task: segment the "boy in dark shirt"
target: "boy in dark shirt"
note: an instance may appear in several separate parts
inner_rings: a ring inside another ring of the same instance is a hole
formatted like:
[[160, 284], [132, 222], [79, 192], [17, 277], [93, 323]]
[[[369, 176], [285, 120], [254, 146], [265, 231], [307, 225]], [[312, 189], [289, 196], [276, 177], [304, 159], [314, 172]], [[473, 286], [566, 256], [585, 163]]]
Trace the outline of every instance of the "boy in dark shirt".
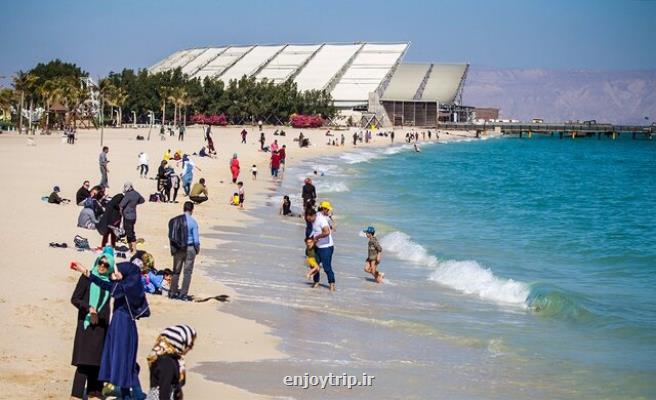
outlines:
[[364, 271], [371, 274], [374, 278], [377, 283], [382, 283], [383, 281], [384, 273], [377, 270], [378, 266], [380, 263], [382, 252], [382, 248], [378, 240], [375, 236], [375, 229], [372, 225], [363, 230], [369, 240], [368, 245], [368, 254], [367, 258], [365, 262]]

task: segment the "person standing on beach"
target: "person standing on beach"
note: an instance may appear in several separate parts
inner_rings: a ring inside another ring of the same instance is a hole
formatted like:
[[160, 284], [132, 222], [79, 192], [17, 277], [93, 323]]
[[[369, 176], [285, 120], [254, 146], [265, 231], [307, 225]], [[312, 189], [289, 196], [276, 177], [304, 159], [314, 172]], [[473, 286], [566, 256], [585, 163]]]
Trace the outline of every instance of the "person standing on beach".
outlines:
[[[77, 326], [73, 348], [72, 365], [77, 367], [74, 377], [71, 397], [77, 399], [84, 399], [85, 387], [88, 398], [101, 398], [102, 383], [98, 379], [105, 338], [110, 319], [110, 293], [106, 290], [93, 283], [85, 276], [81, 274], [71, 299], [71, 303], [78, 309]], [[108, 246], [96, 259], [90, 273], [108, 282], [110, 276], [114, 271], [115, 264], [113, 250]]]
[[279, 153], [276, 149], [273, 153], [270, 160], [271, 172], [271, 176], [275, 178], [277, 178], [281, 163], [281, 158]]
[[[194, 204], [189, 201], [184, 203], [182, 215], [172, 218], [169, 222], [169, 237], [171, 253], [173, 257], [173, 273], [169, 295], [172, 298], [187, 301], [192, 300], [188, 295], [191, 282], [195, 258], [200, 251], [199, 230], [198, 224], [192, 216], [194, 208]], [[184, 273], [182, 285], [179, 290], [179, 279], [182, 272]]]
[[134, 228], [137, 220], [137, 214], [136, 210], [138, 205], [144, 203], [145, 199], [135, 190], [130, 182], [124, 184], [123, 198], [119, 204], [123, 218], [123, 228], [126, 234], [126, 238], [131, 252], [136, 252], [136, 242], [137, 240]]
[[285, 168], [286, 158], [286, 145], [283, 145], [281, 149], [279, 150], [280, 160], [281, 167], [284, 173]]
[[234, 153], [232, 158], [230, 162], [230, 169], [232, 177], [232, 183], [236, 183], [240, 173], [240, 166], [237, 153]]
[[356, 146], [357, 144], [358, 139], [358, 135], [356, 131], [353, 135], [353, 146]]
[[161, 141], [165, 141], [166, 140], [165, 135], [165, 129], [163, 123], [160, 127], [159, 136], [160, 134], [160, 139]]
[[139, 155], [139, 163], [140, 177], [142, 178], [146, 178], [149, 170], [148, 161], [149, 163], [149, 158], [147, 153], [143, 152], [142, 151]]
[[[308, 221], [312, 223], [312, 229], [311, 238], [316, 242], [316, 251], [319, 261], [327, 276], [330, 290], [334, 291], [336, 290], [334, 273], [332, 267], [332, 259], [334, 251], [334, 244], [332, 236], [332, 231], [328, 217], [332, 207], [329, 202], [325, 201], [321, 203], [318, 213], [312, 209], [309, 209], [306, 214]], [[320, 274], [315, 274], [313, 278], [314, 283], [313, 288], [319, 287]]]
[[392, 143], [393, 145], [394, 141], [395, 133], [393, 129], [390, 133], [391, 144]]
[[109, 188], [108, 183], [108, 165], [109, 161], [107, 157], [109, 150], [108, 146], [104, 146], [99, 156], [99, 164], [101, 176], [101, 180], [100, 185], [105, 188]]
[[265, 135], [263, 131], [261, 131], [260, 134], [260, 146], [261, 144], [260, 150], [263, 151], [264, 151], [264, 145], [266, 140]]
[[179, 129], [178, 141], [184, 141], [185, 127], [184, 125], [180, 124], [178, 129]]
[[241, 143], [244, 144], [248, 143], [247, 142], [246, 140], [247, 136], [247, 132], [246, 129], [242, 129], [241, 134], [242, 139]]
[[196, 167], [194, 163], [189, 159], [188, 155], [185, 154], [182, 159], [182, 173], [181, 173], [183, 188], [186, 196], [188, 196], [190, 192], [191, 186], [193, 179], [193, 172], [194, 168], [198, 169], [201, 172], [200, 168]]
[[117, 231], [119, 230], [121, 223], [121, 217], [120, 204], [123, 199], [123, 194], [119, 193], [111, 198], [111, 200], [106, 204], [105, 211], [101, 216], [98, 224], [96, 224], [96, 229], [102, 237], [101, 248], [104, 248], [109, 241], [112, 247], [115, 247], [117, 238]]
[[150, 389], [147, 399], [157, 400], [182, 399], [183, 397], [182, 388], [186, 382], [185, 364], [183, 360], [184, 356], [193, 348], [196, 337], [196, 331], [191, 327], [187, 325], [175, 325], [167, 328], [158, 336], [150, 354], [147, 358], [150, 371]]
[[113, 298], [113, 311], [103, 348], [98, 379], [108, 383], [120, 389], [120, 399], [128, 400], [141, 391], [137, 366], [138, 334], [136, 320], [150, 316], [150, 311], [141, 279], [141, 270], [142, 264], [140, 260], [118, 263], [110, 281], [103, 279], [76, 262], [72, 263], [71, 268], [85, 275], [92, 283], [109, 292]]
[[312, 208], [317, 196], [316, 193], [316, 189], [312, 182], [311, 178], [306, 178], [304, 182], [304, 186], [302, 188], [302, 197], [303, 201], [304, 209]]

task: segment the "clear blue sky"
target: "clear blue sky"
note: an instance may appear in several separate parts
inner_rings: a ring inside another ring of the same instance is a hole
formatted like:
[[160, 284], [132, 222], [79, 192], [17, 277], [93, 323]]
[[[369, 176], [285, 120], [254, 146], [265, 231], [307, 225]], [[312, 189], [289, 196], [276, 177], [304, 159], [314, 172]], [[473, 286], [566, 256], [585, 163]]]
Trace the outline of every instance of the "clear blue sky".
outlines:
[[406, 61], [468, 62], [479, 66], [533, 68], [642, 69], [656, 69], [656, 0], [540, 0], [390, 1], [382, 0], [284, 1], [242, 0], [238, 1], [106, 0], [77, 1], [71, 0], [16, 0], [3, 4], [0, 26], [1, 48], [0, 75], [9, 76], [19, 69], [28, 69], [38, 62], [58, 58], [77, 63], [95, 77], [124, 67], [137, 68], [146, 67], [180, 48], [225, 44], [378, 41], [412, 41]]

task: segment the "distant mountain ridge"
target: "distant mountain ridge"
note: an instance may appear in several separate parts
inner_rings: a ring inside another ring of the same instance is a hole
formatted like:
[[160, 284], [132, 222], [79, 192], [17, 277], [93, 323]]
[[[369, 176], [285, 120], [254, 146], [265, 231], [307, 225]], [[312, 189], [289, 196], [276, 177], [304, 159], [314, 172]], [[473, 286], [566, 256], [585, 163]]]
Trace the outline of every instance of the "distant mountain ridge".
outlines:
[[[532, 69], [502, 69], [472, 66], [469, 71], [463, 94], [463, 104], [481, 107], [497, 107], [501, 109], [501, 118], [527, 120], [534, 118], [542, 118], [547, 122], [574, 120], [596, 120], [600, 122], [636, 124], [650, 124], [656, 121], [656, 70], [628, 71], [562, 70]], [[643, 118], [649, 117], [648, 121]]]

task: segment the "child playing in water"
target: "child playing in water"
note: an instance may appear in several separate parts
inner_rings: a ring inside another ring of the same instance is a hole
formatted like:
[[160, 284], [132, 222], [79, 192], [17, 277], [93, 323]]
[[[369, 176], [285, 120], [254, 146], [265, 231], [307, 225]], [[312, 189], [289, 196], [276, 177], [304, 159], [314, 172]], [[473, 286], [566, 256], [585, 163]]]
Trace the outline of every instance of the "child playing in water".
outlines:
[[375, 229], [372, 225], [363, 230], [369, 240], [368, 245], [368, 254], [367, 258], [365, 262], [364, 271], [371, 274], [374, 278], [377, 283], [381, 283], [385, 274], [377, 270], [378, 266], [380, 263], [382, 252], [382, 248], [375, 236]]
[[252, 179], [255, 180], [256, 180], [257, 176], [257, 166], [254, 164], [253, 164], [251, 169], [252, 175]]
[[305, 250], [306, 257], [306, 261], [309, 269], [306, 275], [307, 279], [312, 279], [313, 276], [318, 273], [320, 269], [316, 254], [315, 243], [312, 238], [306, 238], [305, 243], [306, 241], [306, 252]]

